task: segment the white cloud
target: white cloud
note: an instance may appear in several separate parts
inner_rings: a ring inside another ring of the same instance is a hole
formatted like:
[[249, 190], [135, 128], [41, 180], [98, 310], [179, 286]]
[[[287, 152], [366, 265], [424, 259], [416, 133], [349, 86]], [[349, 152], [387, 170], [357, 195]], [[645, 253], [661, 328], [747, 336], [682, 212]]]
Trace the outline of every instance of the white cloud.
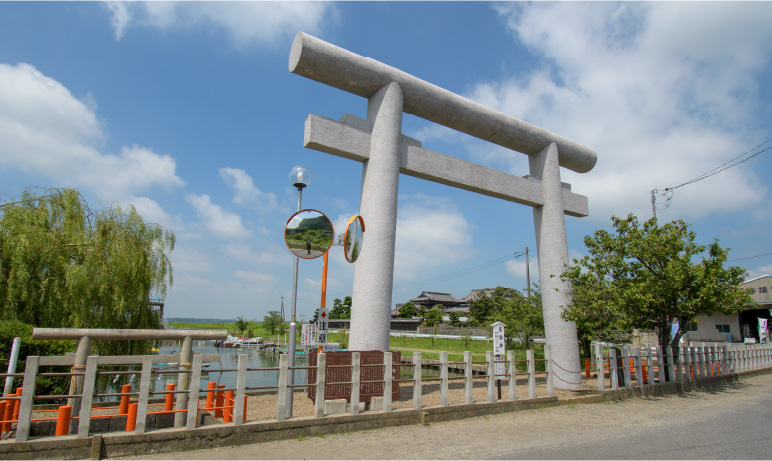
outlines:
[[93, 189], [104, 201], [121, 200], [138, 192], [157, 186], [168, 188], [185, 184], [175, 173], [176, 163], [172, 156], [155, 154], [151, 149], [139, 146], [123, 147], [118, 155], [100, 153], [100, 146], [105, 136], [101, 129], [94, 109], [96, 104], [92, 96], [87, 95], [85, 103], [74, 97], [64, 85], [45, 75], [29, 64], [22, 63], [15, 66], [0, 63], [0, 164], [31, 174], [42, 175], [55, 181], [61, 186]]
[[768, 264], [766, 265], [758, 266], [752, 269], [747, 269], [748, 275], [746, 280], [748, 280], [762, 276], [772, 274], [772, 264]]
[[237, 279], [247, 283], [247, 286], [253, 289], [255, 288], [264, 289], [271, 288], [276, 285], [277, 281], [273, 275], [263, 273], [240, 270], [234, 271], [234, 277]]
[[219, 168], [219, 174], [226, 184], [234, 190], [235, 194], [232, 201], [234, 203], [265, 212], [276, 208], [277, 202], [275, 194], [271, 192], [266, 193], [261, 191], [255, 187], [253, 179], [243, 170], [229, 167]]
[[220, 238], [229, 239], [235, 238], [236, 239], [248, 237], [252, 234], [244, 225], [240, 216], [225, 210], [212, 202], [210, 197], [206, 194], [202, 195], [189, 194], [186, 198], [187, 202], [192, 205], [203, 222], [205, 228]]
[[335, 19], [336, 13], [335, 6], [330, 2], [261, 2], [166, 2], [108, 3], [108, 7], [113, 14], [112, 23], [118, 41], [124, 36], [127, 27], [134, 25], [164, 29], [186, 29], [210, 27], [224, 32], [238, 49], [253, 45], [271, 45], [290, 38], [299, 30], [314, 34], [320, 30], [321, 25]]
[[[170, 255], [175, 276], [178, 274], [205, 274], [211, 272], [213, 268], [208, 256], [200, 251], [190, 247], [178, 246]], [[177, 284], [175, 278], [175, 286]]]
[[[597, 150], [599, 159], [595, 169], [584, 175], [563, 170], [563, 180], [573, 184], [575, 192], [589, 196], [591, 216], [605, 222], [610, 214], [625, 216], [631, 211], [641, 216], [650, 215], [650, 190], [678, 185], [731, 159], [764, 139], [758, 126], [754, 129], [759, 73], [769, 62], [772, 31], [764, 24], [772, 11], [769, 3], [617, 3], [539, 2], [527, 4], [502, 2], [495, 6], [519, 41], [544, 60], [543, 67], [527, 74], [519, 74], [503, 80], [478, 84], [467, 97], [545, 128]], [[749, 162], [706, 180], [677, 190], [673, 199], [680, 215], [693, 218], [717, 211], [729, 211], [763, 202], [768, 190]], [[486, 148], [477, 159], [522, 168], [526, 163], [512, 158], [522, 155]]]
[[152, 223], [160, 225], [175, 232], [185, 228], [180, 215], [172, 216], [167, 213], [156, 201], [146, 197], [130, 197], [126, 203], [134, 206], [136, 211], [141, 215], [146, 223]]
[[400, 209], [398, 210], [394, 275], [395, 281], [415, 280], [424, 271], [450, 265], [470, 258], [473, 251], [470, 225], [463, 214], [443, 199], [421, 195], [410, 197], [400, 197]]
[[111, 11], [112, 15], [111, 22], [117, 39], [119, 40], [123, 37], [125, 30], [131, 19], [131, 13], [129, 10], [128, 5], [124, 2], [115, 2], [111, 1], [106, 3], [107, 8]]

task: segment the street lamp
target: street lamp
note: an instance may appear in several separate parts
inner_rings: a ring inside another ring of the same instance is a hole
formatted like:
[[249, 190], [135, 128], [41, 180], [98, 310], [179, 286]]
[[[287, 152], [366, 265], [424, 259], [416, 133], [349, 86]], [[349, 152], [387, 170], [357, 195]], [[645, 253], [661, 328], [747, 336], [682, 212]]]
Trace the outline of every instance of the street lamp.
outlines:
[[[294, 372], [296, 349], [296, 332], [297, 328], [296, 319], [297, 288], [298, 272], [298, 265], [299, 257], [295, 254], [294, 263], [293, 290], [291, 312], [291, 321], [289, 326], [288, 359], [288, 365], [290, 368], [288, 371], [288, 385], [294, 385]], [[302, 166], [296, 166], [292, 168], [289, 176], [290, 184], [297, 188], [298, 193], [297, 206], [297, 212], [301, 211], [302, 190], [311, 183], [311, 175], [309, 170]], [[286, 414], [291, 418], [293, 407], [293, 393], [291, 388], [287, 394], [286, 403]]]

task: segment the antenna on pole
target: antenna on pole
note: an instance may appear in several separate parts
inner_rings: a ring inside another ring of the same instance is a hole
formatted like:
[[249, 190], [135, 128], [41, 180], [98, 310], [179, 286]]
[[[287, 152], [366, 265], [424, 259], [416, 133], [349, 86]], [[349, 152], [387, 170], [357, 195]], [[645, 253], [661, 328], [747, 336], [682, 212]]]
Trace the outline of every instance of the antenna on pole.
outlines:
[[659, 191], [656, 189], [655, 189], [651, 191], [651, 200], [652, 206], [653, 218], [657, 219], [656, 218], [656, 198], [655, 193]]

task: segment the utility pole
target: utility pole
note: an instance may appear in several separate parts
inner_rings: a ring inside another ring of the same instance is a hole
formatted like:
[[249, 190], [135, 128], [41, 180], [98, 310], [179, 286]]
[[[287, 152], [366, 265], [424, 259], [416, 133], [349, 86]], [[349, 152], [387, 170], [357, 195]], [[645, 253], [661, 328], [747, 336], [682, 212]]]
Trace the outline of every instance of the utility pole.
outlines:
[[651, 198], [652, 208], [653, 218], [657, 219], [656, 218], [656, 200], [655, 193], [659, 191], [656, 189], [655, 189], [651, 191]]
[[281, 298], [281, 305], [280, 312], [282, 320], [282, 323], [284, 323], [285, 319], [285, 315], [283, 301], [283, 295]]
[[530, 280], [529, 259], [529, 249], [527, 246], [525, 250], [526, 262], [526, 267], [527, 289], [527, 295], [530, 300], [531, 293]]

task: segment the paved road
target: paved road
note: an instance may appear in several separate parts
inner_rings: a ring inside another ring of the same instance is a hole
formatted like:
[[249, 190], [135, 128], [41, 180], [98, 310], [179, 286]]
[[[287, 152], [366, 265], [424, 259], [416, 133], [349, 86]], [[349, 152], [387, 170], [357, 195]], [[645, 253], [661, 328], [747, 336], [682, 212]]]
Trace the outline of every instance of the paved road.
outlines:
[[618, 403], [574, 405], [496, 415], [435, 424], [426, 427], [414, 425], [296, 440], [289, 440], [192, 452], [137, 457], [137, 459], [740, 459], [772, 459], [772, 439], [769, 435], [772, 424], [772, 374], [744, 378], [740, 383], [687, 394], [647, 399], [633, 399]]

